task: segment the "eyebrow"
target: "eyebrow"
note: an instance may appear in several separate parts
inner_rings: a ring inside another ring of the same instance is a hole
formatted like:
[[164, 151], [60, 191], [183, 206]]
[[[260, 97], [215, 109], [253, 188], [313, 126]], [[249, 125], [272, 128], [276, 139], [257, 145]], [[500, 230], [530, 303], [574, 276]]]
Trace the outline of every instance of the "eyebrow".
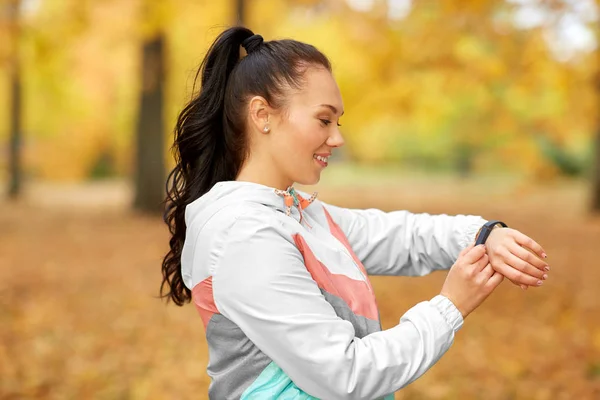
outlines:
[[[339, 113], [338, 112], [337, 108], [332, 105], [328, 104], [322, 104], [319, 106], [323, 106], [328, 108], [335, 114]], [[340, 115], [341, 117], [344, 113], [344, 112], [343, 109]]]

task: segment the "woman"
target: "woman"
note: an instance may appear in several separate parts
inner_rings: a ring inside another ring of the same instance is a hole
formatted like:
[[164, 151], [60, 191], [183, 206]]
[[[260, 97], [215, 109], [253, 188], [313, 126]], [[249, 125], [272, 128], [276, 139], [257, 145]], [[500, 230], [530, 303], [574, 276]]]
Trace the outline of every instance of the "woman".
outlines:
[[[171, 231], [170, 250], [163, 262], [162, 294], [180, 305], [193, 300], [204, 323], [209, 349], [210, 399], [240, 399], [367, 399], [384, 398], [419, 377], [447, 351], [464, 320], [507, 276], [518, 285], [539, 285], [545, 277], [546, 263], [520, 246], [526, 246], [545, 259], [542, 247], [526, 236], [510, 228], [494, 229], [484, 247], [471, 244], [485, 220], [476, 216], [418, 215], [404, 211], [354, 210], [335, 207], [296, 191], [292, 184], [316, 185], [333, 151], [344, 144], [338, 124], [344, 106], [327, 58], [313, 46], [291, 40], [267, 41], [240, 26], [224, 31], [211, 46], [201, 66], [201, 91], [183, 110], [176, 125], [174, 149], [178, 162], [169, 179], [166, 219]], [[452, 266], [440, 294], [413, 307], [401, 317], [398, 325], [382, 332], [377, 307], [367, 275], [423, 275]], [[242, 47], [248, 55], [240, 57]]]

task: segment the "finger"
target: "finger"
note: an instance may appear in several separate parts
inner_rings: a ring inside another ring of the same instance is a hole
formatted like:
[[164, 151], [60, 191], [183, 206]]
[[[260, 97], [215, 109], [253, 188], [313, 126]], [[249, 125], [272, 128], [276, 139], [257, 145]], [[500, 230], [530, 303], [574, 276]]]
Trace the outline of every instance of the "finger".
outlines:
[[489, 256], [486, 254], [484, 254], [474, 265], [474, 270], [478, 275], [489, 263]]
[[[523, 284], [521, 284], [510, 279], [506, 277], [505, 278], [509, 281], [513, 284], [513, 285], [518, 286], [522, 289], [525, 290], [527, 290], [528, 286]], [[490, 264], [494, 270], [496, 272], [501, 273], [501, 271], [498, 271], [495, 266]]]
[[548, 258], [542, 246], [529, 237], [516, 230], [513, 230], [515, 240], [518, 244], [531, 250], [535, 253], [542, 259]]
[[523, 290], [526, 291], [528, 288], [528, 286], [511, 280], [507, 278], [505, 279], [507, 279], [514, 285], [519, 287]]
[[502, 262], [494, 266], [495, 271], [500, 273], [514, 283], [518, 285], [524, 284], [530, 286], [541, 286], [543, 283], [543, 281], [522, 272]]
[[546, 272], [550, 269], [547, 263], [538, 257], [533, 253], [522, 247], [517, 245], [512, 245], [507, 249], [514, 255], [521, 259], [526, 261], [533, 266], [538, 269]]
[[495, 272], [493, 268], [490, 263], [487, 263], [486, 265], [481, 272], [481, 277], [486, 281], [490, 279], [493, 275]]
[[503, 275], [497, 272], [494, 272], [490, 279], [486, 282], [485, 286], [491, 290], [493, 290], [503, 281], [504, 277]]
[[486, 253], [485, 245], [479, 245], [474, 247], [464, 255], [464, 261], [468, 264], [474, 264], [482, 258]]
[[504, 256], [504, 262], [513, 268], [538, 279], [547, 279], [547, 274], [543, 271], [535, 267], [528, 262], [521, 259], [510, 252], [507, 252]]
[[519, 287], [523, 290], [525, 291], [529, 288], [527, 287], [529, 286], [515, 282], [507, 278], [512, 284]]
[[471, 243], [459, 253], [459, 257], [461, 257], [465, 255], [468, 252], [474, 247], [474, 243]]

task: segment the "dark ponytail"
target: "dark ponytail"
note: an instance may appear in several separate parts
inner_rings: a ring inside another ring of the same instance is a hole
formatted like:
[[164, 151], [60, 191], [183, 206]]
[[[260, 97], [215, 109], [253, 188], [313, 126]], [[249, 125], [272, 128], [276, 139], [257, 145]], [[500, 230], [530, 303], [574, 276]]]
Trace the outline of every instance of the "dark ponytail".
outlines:
[[[167, 194], [164, 218], [171, 233], [170, 250], [163, 259], [162, 266], [163, 279], [160, 289], [161, 297], [173, 300], [174, 304], [181, 305], [191, 300], [191, 291], [184, 284], [181, 272], [181, 255], [186, 234], [185, 213], [186, 206], [210, 190], [216, 182], [235, 180], [248, 153], [247, 137], [245, 133], [246, 107], [250, 97], [256, 95], [264, 97], [273, 108], [284, 106], [284, 91], [286, 84], [297, 88], [301, 87], [303, 71], [311, 64], [331, 69], [330, 63], [324, 55], [311, 45], [291, 40], [283, 40], [263, 42], [261, 37], [245, 27], [233, 27], [221, 33], [210, 47], [196, 75], [201, 75], [201, 86], [199, 94], [186, 105], [178, 117], [174, 132], [173, 152], [176, 165], [167, 178]], [[240, 60], [240, 50], [242, 44], [249, 54]]]

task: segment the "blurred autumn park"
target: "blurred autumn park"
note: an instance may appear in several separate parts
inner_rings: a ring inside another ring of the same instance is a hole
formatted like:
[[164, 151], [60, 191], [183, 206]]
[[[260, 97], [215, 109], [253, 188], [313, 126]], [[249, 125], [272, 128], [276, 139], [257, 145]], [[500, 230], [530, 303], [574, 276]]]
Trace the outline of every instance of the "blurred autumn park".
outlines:
[[[470, 317], [449, 352], [426, 375], [396, 394], [396, 399], [600, 399], [600, 267], [596, 251], [600, 244], [599, 4], [591, 0], [420, 0], [154, 0], [4, 0], [0, 1], [0, 181], [3, 189], [0, 212], [0, 399], [120, 399], [207, 398], [207, 350], [201, 321], [192, 305], [181, 308], [159, 301], [160, 263], [168, 245], [168, 232], [159, 215], [166, 175], [174, 163], [169, 148], [176, 116], [190, 96], [196, 69], [215, 35], [238, 22], [269, 39], [289, 37], [314, 44], [329, 56], [344, 99], [345, 113], [341, 121], [347, 145], [334, 158], [316, 188], [321, 199], [343, 206], [432, 213], [471, 214], [504, 221], [538, 241], [546, 249], [552, 269], [545, 286], [524, 291], [506, 282]], [[439, 293], [446, 274], [436, 273], [423, 278], [372, 277], [385, 329], [393, 326], [408, 308]]]

